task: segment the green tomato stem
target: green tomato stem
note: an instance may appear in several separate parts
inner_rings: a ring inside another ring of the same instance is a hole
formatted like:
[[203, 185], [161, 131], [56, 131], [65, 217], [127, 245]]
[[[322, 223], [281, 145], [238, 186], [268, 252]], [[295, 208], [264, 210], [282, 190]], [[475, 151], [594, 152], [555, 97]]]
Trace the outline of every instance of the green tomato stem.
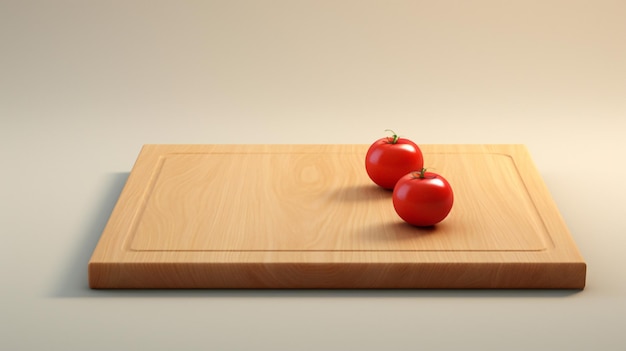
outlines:
[[413, 174], [414, 178], [424, 179], [425, 177], [425, 173], [427, 170], [427, 168], [422, 168], [419, 172], [417, 171], [413, 172]]
[[392, 130], [388, 129], [384, 130], [390, 132], [393, 134], [390, 141], [391, 144], [396, 144], [398, 142], [399, 138], [399, 136]]

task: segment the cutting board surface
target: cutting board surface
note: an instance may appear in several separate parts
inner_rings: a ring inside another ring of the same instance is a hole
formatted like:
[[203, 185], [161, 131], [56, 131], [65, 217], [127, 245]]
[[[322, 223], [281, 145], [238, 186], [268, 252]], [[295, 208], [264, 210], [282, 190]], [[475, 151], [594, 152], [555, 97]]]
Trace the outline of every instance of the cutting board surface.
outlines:
[[448, 217], [435, 227], [419, 228], [406, 224], [396, 215], [391, 202], [391, 192], [375, 186], [365, 173], [364, 160], [368, 145], [145, 145], [90, 262], [90, 283], [93, 288], [140, 287], [149, 288], [238, 287], [261, 288], [344, 287], [532, 287], [583, 288], [585, 278], [585, 265], [525, 148], [519, 145], [423, 145], [425, 166], [447, 178], [454, 190], [455, 203]]

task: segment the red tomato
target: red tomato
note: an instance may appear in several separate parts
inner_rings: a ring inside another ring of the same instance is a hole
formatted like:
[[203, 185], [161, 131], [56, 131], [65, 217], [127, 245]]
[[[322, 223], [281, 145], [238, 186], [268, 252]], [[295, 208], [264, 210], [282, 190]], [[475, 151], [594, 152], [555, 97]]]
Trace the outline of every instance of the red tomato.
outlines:
[[416, 226], [431, 226], [437, 224], [447, 217], [452, 207], [454, 198], [452, 189], [447, 180], [440, 175], [432, 172], [426, 172], [426, 168], [420, 171], [412, 172], [402, 177], [397, 183], [392, 195], [393, 205], [396, 212], [406, 222]]
[[367, 173], [373, 182], [386, 189], [393, 189], [397, 181], [403, 176], [409, 172], [419, 170], [423, 168], [423, 156], [419, 147], [412, 141], [404, 138], [400, 138], [394, 133], [392, 137], [381, 138], [372, 144], [368, 150], [366, 157], [365, 164]]

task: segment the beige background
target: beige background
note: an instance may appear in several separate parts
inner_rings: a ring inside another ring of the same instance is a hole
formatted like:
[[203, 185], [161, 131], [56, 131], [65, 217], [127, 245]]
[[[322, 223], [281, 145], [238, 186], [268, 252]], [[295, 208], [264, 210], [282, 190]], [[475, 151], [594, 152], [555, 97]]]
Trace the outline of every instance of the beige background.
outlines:
[[[626, 285], [625, 164], [626, 138], [626, 1], [400, 1], [138, 1], [0, 1], [0, 155], [4, 164], [0, 173], [0, 302], [0, 349], [13, 350], [169, 350], [173, 349], [260, 350], [412, 350], [418, 348], [433, 350], [623, 350], [626, 346]], [[420, 143], [526, 143], [588, 265], [588, 287], [583, 291], [93, 291], [87, 289], [86, 264], [143, 143], [371, 143], [389, 128]]]

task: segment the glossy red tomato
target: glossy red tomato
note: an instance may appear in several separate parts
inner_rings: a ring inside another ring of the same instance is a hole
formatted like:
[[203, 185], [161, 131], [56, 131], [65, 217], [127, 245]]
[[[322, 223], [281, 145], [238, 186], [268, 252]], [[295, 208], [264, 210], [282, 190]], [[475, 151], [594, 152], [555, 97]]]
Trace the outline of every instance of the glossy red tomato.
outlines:
[[410, 172], [422, 169], [424, 164], [422, 152], [418, 146], [409, 139], [401, 138], [391, 131], [394, 136], [379, 139], [370, 146], [366, 155], [365, 165], [367, 173], [372, 181], [378, 185], [386, 189], [393, 189], [397, 181], [403, 176]]
[[396, 212], [406, 222], [416, 226], [431, 226], [437, 224], [447, 217], [453, 205], [454, 197], [452, 189], [447, 180], [440, 175], [432, 172], [426, 172], [426, 168], [420, 171], [412, 172], [402, 177], [397, 183], [392, 195], [393, 205]]

